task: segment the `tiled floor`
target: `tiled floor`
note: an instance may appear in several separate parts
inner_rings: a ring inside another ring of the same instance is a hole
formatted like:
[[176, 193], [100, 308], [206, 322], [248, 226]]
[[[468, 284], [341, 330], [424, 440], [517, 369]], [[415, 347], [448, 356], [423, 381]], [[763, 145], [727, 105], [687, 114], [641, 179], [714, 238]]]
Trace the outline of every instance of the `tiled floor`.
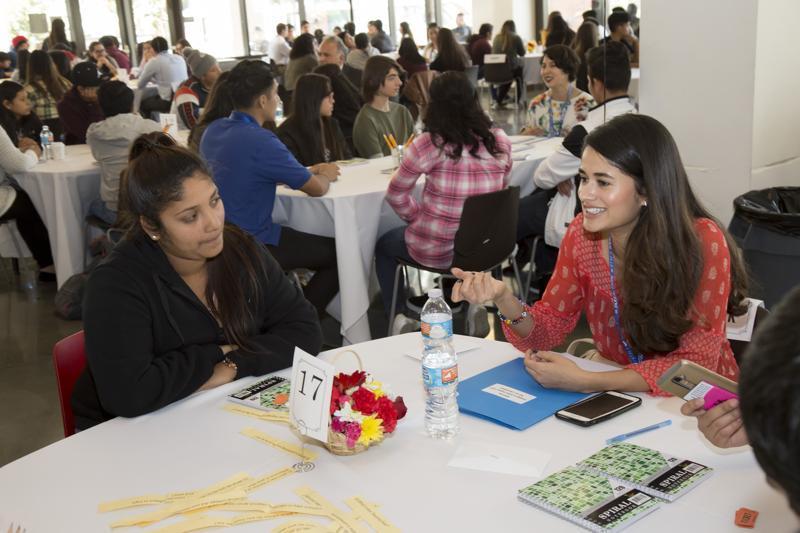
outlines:
[[[23, 291], [11, 268], [11, 260], [0, 260], [0, 466], [56, 441], [62, 437], [61, 416], [52, 361], [52, 346], [60, 339], [82, 328], [80, 321], [64, 321], [54, 314], [55, 284], [39, 284], [36, 294]], [[524, 113], [511, 108], [504, 110], [491, 110], [492, 118], [509, 134], [519, 131]], [[378, 300], [370, 311], [370, 320], [373, 331], [382, 335], [387, 326]], [[326, 344], [332, 346], [341, 345], [337, 322], [326, 319], [323, 324]]]

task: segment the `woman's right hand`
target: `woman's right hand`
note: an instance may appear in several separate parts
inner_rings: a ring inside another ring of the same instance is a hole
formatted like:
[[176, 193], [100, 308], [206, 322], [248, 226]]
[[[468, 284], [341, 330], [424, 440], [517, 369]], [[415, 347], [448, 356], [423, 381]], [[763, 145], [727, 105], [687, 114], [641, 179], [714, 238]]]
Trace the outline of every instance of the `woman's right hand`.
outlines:
[[311, 169], [313, 173], [321, 175], [330, 181], [336, 181], [341, 173], [340, 167], [334, 163], [321, 163], [316, 165]]
[[37, 157], [41, 157], [41, 148], [35, 141], [31, 139], [26, 137], [19, 138], [19, 144], [18, 148], [23, 153], [29, 150], [33, 150]]
[[459, 280], [454, 286], [451, 297], [453, 302], [458, 302], [464, 300], [468, 301], [470, 304], [481, 305], [489, 301], [496, 302], [503, 299], [512, 293], [503, 282], [492, 277], [490, 273], [478, 272], [466, 272], [458, 268], [454, 268], [450, 271]]

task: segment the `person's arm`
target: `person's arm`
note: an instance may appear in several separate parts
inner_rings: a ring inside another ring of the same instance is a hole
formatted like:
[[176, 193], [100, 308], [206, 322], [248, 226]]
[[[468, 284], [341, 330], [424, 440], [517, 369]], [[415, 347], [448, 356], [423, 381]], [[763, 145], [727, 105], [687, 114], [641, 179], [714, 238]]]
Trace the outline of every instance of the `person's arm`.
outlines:
[[544, 189], [551, 189], [563, 182], [574, 178], [578, 173], [580, 166], [580, 156], [583, 146], [583, 142], [587, 134], [585, 129], [581, 125], [577, 125], [570, 132], [556, 151], [549, 155], [536, 169], [533, 180], [537, 187]]
[[156, 61], [156, 57], [149, 59], [140, 73], [137, 85], [139, 89], [145, 88], [150, 81], [155, 77], [158, 66], [159, 61]]
[[[340, 172], [338, 166], [334, 164], [322, 164], [313, 166], [309, 169], [301, 165], [284, 144], [278, 139], [274, 139], [260, 154], [259, 168], [263, 169], [267, 176], [270, 181], [283, 183], [292, 188], [301, 190], [310, 196], [322, 196], [329, 190], [330, 182], [336, 180]], [[270, 136], [275, 134], [264, 131], [266, 135]], [[273, 176], [277, 178], [268, 177]]]
[[290, 367], [293, 361], [294, 348], [297, 347], [313, 355], [318, 355], [322, 344], [322, 334], [316, 310], [304, 297], [302, 292], [290, 281], [270, 254], [264, 249], [264, 258], [267, 278], [262, 295], [263, 299], [263, 310], [258, 318], [260, 324], [259, 333], [249, 339], [255, 348], [254, 353], [249, 353], [241, 349], [235, 350], [228, 354], [229, 359], [238, 366], [236, 379], [244, 376], [265, 374]]
[[88, 364], [96, 384], [99, 399], [104, 409], [114, 415], [131, 417], [149, 413], [187, 396], [201, 388], [212, 376], [215, 366], [224, 359], [223, 349], [216, 344], [186, 345], [172, 351], [156, 354], [153, 342], [153, 319], [150, 302], [142, 295], [146, 292], [127, 275], [110, 266], [100, 267], [92, 273], [87, 284], [84, 305], [84, 326]]
[[188, 87], [182, 85], [176, 92], [174, 96], [177, 110], [181, 120], [186, 126], [189, 129], [193, 128], [196, 124], [198, 120], [200, 112], [199, 99], [196, 93]]
[[704, 408], [704, 399], [699, 398], [686, 402], [681, 408], [681, 412], [685, 415], [697, 418], [698, 430], [714, 445], [721, 448], [727, 448], [743, 446], [749, 444], [749, 439], [745, 429], [739, 406], [739, 399], [730, 399], [718, 405], [707, 411]]
[[12, 174], [25, 172], [33, 168], [37, 164], [39, 156], [32, 145], [26, 149], [20, 150], [15, 146], [4, 129], [0, 127], [0, 166], [6, 174]]
[[413, 195], [413, 191], [420, 176], [428, 172], [434, 165], [435, 159], [438, 154], [438, 149], [431, 150], [432, 146], [428, 134], [416, 139], [406, 150], [401, 164], [392, 177], [385, 196], [386, 201], [398, 215], [402, 219], [407, 222], [412, 222], [418, 215], [421, 208], [419, 203]]

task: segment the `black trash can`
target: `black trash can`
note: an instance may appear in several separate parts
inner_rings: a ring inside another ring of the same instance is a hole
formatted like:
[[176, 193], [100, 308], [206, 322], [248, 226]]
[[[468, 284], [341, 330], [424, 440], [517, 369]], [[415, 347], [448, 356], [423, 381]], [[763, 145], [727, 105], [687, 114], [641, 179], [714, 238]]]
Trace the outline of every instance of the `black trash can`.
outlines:
[[771, 308], [792, 288], [800, 283], [800, 187], [778, 187], [751, 191], [738, 197], [734, 201], [735, 212], [729, 227], [729, 231], [737, 241], [742, 250], [751, 275], [751, 287], [750, 296], [764, 300], [767, 308]]

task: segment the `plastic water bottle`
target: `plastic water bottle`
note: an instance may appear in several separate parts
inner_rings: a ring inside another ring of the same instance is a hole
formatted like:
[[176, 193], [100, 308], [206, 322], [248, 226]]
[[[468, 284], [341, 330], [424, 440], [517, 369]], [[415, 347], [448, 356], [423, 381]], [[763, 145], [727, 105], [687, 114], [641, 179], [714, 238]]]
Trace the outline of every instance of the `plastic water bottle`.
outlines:
[[442, 296], [441, 289], [432, 289], [428, 294], [429, 298], [421, 312], [421, 326], [424, 348], [422, 362], [423, 381], [426, 391], [425, 424], [427, 433], [433, 438], [450, 439], [458, 433], [458, 409], [456, 397], [457, 393], [458, 375], [457, 357], [452, 340], [452, 312]]
[[44, 160], [52, 159], [52, 144], [54, 137], [52, 131], [50, 131], [49, 126], [45, 125], [42, 128], [40, 136], [40, 142], [42, 147], [42, 151], [41, 160], [46, 161]]

